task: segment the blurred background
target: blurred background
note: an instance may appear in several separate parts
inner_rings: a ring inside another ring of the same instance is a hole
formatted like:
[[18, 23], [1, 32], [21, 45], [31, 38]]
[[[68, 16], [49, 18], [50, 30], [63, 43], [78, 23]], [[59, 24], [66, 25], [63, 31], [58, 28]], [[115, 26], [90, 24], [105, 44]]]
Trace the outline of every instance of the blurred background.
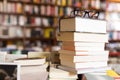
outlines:
[[77, 8], [81, 10], [95, 10], [100, 12], [99, 19], [102, 20], [106, 20], [107, 22], [107, 31], [109, 35], [109, 42], [105, 44], [105, 49], [110, 51], [110, 58], [109, 63], [120, 63], [120, 16], [120, 0], [0, 0], [0, 50], [3, 51], [7, 51], [12, 54], [15, 54], [20, 53], [25, 54], [29, 51], [34, 51], [49, 52], [56, 51], [60, 49], [61, 43], [56, 40], [56, 34], [59, 30], [59, 19], [62, 17], [70, 17], [70, 12], [76, 8]]

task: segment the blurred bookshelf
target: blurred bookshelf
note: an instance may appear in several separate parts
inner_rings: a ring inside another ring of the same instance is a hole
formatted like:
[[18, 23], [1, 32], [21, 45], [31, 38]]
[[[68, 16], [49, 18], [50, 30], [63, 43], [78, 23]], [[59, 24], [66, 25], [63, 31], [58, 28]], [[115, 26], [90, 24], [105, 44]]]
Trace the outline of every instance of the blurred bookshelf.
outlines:
[[119, 47], [120, 43], [120, 38], [119, 33], [120, 35], [120, 29], [119, 25], [120, 21], [120, 16], [119, 15], [120, 11], [119, 7], [120, 9], [120, 1], [118, 0], [108, 0], [107, 2], [106, 15], [107, 25], [107, 29], [109, 36], [109, 42], [106, 46], [107, 48], [110, 52], [110, 56], [116, 57], [120, 56], [120, 49], [119, 51], [120, 45]]
[[[0, 47], [3, 48], [3, 47], [7, 47], [7, 45], [17, 45], [15, 44], [20, 43], [24, 50], [25, 49], [34, 45], [35, 47], [37, 44], [37, 47], [44, 48], [48, 46], [49, 48], [51, 48], [46, 50], [52, 51], [52, 47], [56, 46], [60, 46], [59, 42], [57, 42], [56, 38], [56, 34], [58, 30], [58, 28], [59, 18], [64, 17], [70, 17], [70, 14], [73, 9], [78, 8], [83, 10], [85, 9], [96, 10], [100, 11], [100, 15], [99, 18], [101, 19], [105, 19], [106, 0], [0, 0], [0, 39], [1, 43]], [[45, 49], [42, 50], [45, 51]]]

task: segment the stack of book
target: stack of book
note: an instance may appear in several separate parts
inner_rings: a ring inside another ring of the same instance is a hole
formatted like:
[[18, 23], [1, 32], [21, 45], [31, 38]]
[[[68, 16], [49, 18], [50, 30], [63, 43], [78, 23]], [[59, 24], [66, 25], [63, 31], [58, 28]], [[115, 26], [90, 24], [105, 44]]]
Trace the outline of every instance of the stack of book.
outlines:
[[77, 16], [77, 17], [72, 18], [68, 18], [62, 19], [60, 21], [60, 32], [57, 36], [58, 41], [62, 41], [62, 43], [61, 50], [59, 50], [60, 56], [61, 65], [59, 66], [58, 67], [58, 68], [63, 69], [69, 71], [76, 72], [74, 73], [81, 74], [91, 72], [101, 71], [105, 71], [111, 68], [109, 67], [108, 66], [108, 61], [109, 51], [107, 51], [103, 48], [105, 48], [105, 43], [109, 42], [108, 41], [108, 34], [106, 32], [106, 21], [102, 20], [94, 19], [82, 18]]

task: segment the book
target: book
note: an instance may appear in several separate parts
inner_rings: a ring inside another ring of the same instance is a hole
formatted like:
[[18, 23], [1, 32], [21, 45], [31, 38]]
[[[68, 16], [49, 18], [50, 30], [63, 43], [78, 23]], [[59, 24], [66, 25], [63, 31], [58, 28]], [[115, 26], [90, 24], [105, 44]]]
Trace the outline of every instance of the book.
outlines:
[[[21, 80], [47, 80], [48, 75], [48, 71], [47, 73], [46, 68], [48, 67], [48, 63], [46, 61], [46, 63], [42, 65], [38, 65], [32, 66], [34, 65], [30, 66], [21, 66], [21, 70], [20, 77], [21, 75]], [[30, 77], [31, 76], [33, 77]]]
[[62, 50], [57, 51], [61, 54], [61, 53], [66, 54], [73, 56], [75, 55], [84, 56], [92, 56], [99, 55], [97, 56], [101, 55], [100, 56], [102, 55], [107, 56], [109, 53], [109, 51], [88, 51], [90, 50], [82, 51], [76, 51], [64, 50], [60, 49]]
[[29, 51], [28, 54], [28, 58], [32, 58], [41, 57], [41, 56], [46, 57], [46, 60], [49, 61], [50, 59], [50, 52], [42, 52], [34, 51], [36, 52], [32, 51]]
[[62, 44], [62, 46], [86, 46], [91, 47], [96, 46], [100, 46], [104, 47], [105, 45], [105, 43], [103, 42], [85, 42], [73, 41], [63, 41]]
[[75, 62], [75, 63], [80, 62], [90, 62], [103, 61], [108, 61], [108, 55], [104, 56], [106, 55], [99, 56], [101, 55], [89, 56], [71, 56], [64, 54], [60, 54], [60, 58], [62, 61]]
[[6, 57], [6, 62], [12, 62], [16, 59], [23, 58], [27, 58], [27, 55], [25, 54], [7, 54]]
[[69, 66], [69, 67], [78, 69], [79, 68], [94, 68], [106, 66], [108, 65], [107, 62], [108, 61], [102, 61], [96, 62], [98, 61], [94, 62], [79, 62], [77, 63], [65, 61], [64, 60], [62, 61], [61, 59], [61, 65], [65, 66]]
[[90, 46], [92, 47], [86, 46], [61, 46], [61, 49], [65, 50], [78, 51], [88, 51], [86, 50], [91, 51], [89, 50], [94, 51], [103, 51], [104, 50], [104, 46]]
[[[6, 63], [2, 62], [4, 63], [0, 63], [0, 78], [1, 80], [5, 80], [7, 77], [7, 80], [21, 80], [20, 75], [20, 65], [15, 63]], [[3, 75], [5, 76], [2, 76]]]
[[57, 40], [60, 41], [76, 41], [89, 42], [108, 42], [108, 34], [98, 34], [90, 33], [86, 33], [72, 32], [60, 32], [57, 36]]
[[6, 60], [6, 58], [7, 52], [0, 52], [0, 63], [3, 62], [7, 61]]
[[115, 79], [113, 80], [120, 80], [120, 75], [113, 70], [107, 70], [107, 75], [113, 78]]
[[51, 78], [58, 79], [56, 78], [61, 79], [67, 79], [68, 77], [68, 80], [71, 79], [77, 79], [77, 74], [76, 74], [72, 72], [66, 71], [61, 69], [57, 69], [57, 68], [52, 67], [50, 68], [49, 77]]
[[106, 72], [101, 72], [100, 70], [100, 72], [86, 73], [85, 74], [85, 75], [87, 79], [88, 80], [92, 80], [90, 79], [97, 80], [120, 80], [120, 75], [118, 75], [115, 71], [111, 70], [107, 70]]
[[46, 60], [46, 58], [44, 57], [39, 58], [41, 57], [38, 58], [21, 58], [14, 60], [14, 63], [17, 63], [21, 65], [22, 66], [37, 65], [41, 65], [45, 64]]
[[92, 68], [81, 68], [77, 69], [65, 66], [61, 65], [60, 65], [58, 66], [57, 67], [57, 68], [63, 70], [71, 72], [77, 74], [81, 74], [93, 72], [98, 72], [101, 71], [99, 72], [104, 71], [111, 70], [111, 67], [106, 66], [102, 67]]
[[83, 18], [79, 17], [75, 17], [73, 18], [65, 18], [60, 20], [60, 31], [72, 31], [85, 32], [100, 33], [106, 33], [106, 21], [104, 20], [90, 19]]

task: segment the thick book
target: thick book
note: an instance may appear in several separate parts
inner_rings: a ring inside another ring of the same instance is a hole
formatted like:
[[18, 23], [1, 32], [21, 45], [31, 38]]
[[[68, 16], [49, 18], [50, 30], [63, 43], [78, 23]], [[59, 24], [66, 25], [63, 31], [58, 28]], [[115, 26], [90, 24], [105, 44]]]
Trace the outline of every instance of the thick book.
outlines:
[[120, 80], [120, 75], [118, 75], [115, 71], [111, 70], [107, 70], [106, 72], [100, 72], [102, 71], [98, 72], [86, 73], [85, 74], [85, 75], [87, 79], [88, 80], [92, 80], [90, 79], [97, 80]]
[[99, 61], [93, 62], [78, 62], [76, 63], [68, 61], [62, 61], [61, 59], [61, 65], [67, 66], [73, 68], [79, 69], [80, 68], [92, 68], [103, 67], [108, 65], [107, 62], [109, 61], [101, 61], [97, 62]]
[[[48, 67], [48, 63], [46, 63], [42, 65], [28, 66], [21, 66], [21, 67], [20, 71], [21, 70], [20, 74], [21, 80], [47, 80], [48, 75], [48, 71], [47, 73], [46, 68]], [[30, 77], [31, 76], [33, 77]]]
[[86, 33], [72, 32], [60, 32], [57, 36], [57, 40], [60, 41], [76, 41], [89, 42], [108, 42], [108, 34], [98, 34], [90, 33]]
[[111, 67], [106, 66], [102, 67], [92, 68], [81, 68], [77, 69], [69, 67], [63, 66], [64, 65], [60, 65], [56, 68], [67, 71], [74, 73], [81, 74], [93, 72], [97, 72], [101, 71], [99, 72], [103, 71], [106, 72], [104, 71], [111, 70]]
[[44, 57], [39, 58], [41, 57], [37, 58], [21, 58], [14, 60], [14, 63], [17, 63], [21, 65], [21, 66], [25, 66], [36, 65], [42, 65], [46, 63], [46, 58]]
[[114, 79], [112, 80], [120, 80], [120, 75], [118, 73], [113, 70], [107, 70], [107, 75], [112, 78]]
[[94, 55], [102, 56], [100, 55], [107, 56], [109, 53], [109, 51], [88, 51], [90, 50], [82, 51], [76, 51], [66, 50], [62, 50], [62, 49], [58, 51], [60, 54], [64, 53], [62, 54], [67, 54], [72, 56], [76, 55], [83, 56], [96, 56]]
[[60, 31], [72, 31], [85, 32], [100, 33], [106, 33], [106, 21], [104, 20], [90, 19], [83, 18], [79, 17], [75, 17], [73, 18], [69, 18], [61, 19], [60, 22]]
[[68, 78], [68, 80], [74, 78], [72, 79], [77, 79], [77, 74], [76, 74], [72, 72], [66, 71], [61, 69], [57, 69], [57, 68], [52, 67], [50, 68], [49, 77], [52, 78], [57, 79], [55, 78], [63, 79]]
[[21, 71], [20, 70], [21, 66], [19, 64], [13, 63], [9, 62], [11, 63], [6, 62], [8, 63], [2, 62], [4, 63], [0, 63], [0, 80], [21, 80], [20, 73]]
[[3, 62], [7, 61], [6, 60], [6, 58], [7, 52], [2, 52], [1, 50], [0, 55], [0, 63]]
[[94, 51], [102, 51], [106, 48], [103, 46], [90, 46], [92, 47], [84, 46], [62, 46], [61, 49], [65, 50], [78, 51], [88, 51], [86, 50], [91, 51], [89, 50]]
[[75, 62], [75, 63], [80, 62], [90, 62], [103, 61], [108, 61], [108, 55], [104, 55], [100, 56], [101, 55], [91, 56], [72, 56], [64, 54], [60, 54], [60, 60], [62, 61]]
[[103, 42], [85, 42], [73, 41], [63, 41], [62, 44], [62, 46], [89, 46], [87, 47], [99, 46], [104, 47], [105, 45], [105, 43]]

